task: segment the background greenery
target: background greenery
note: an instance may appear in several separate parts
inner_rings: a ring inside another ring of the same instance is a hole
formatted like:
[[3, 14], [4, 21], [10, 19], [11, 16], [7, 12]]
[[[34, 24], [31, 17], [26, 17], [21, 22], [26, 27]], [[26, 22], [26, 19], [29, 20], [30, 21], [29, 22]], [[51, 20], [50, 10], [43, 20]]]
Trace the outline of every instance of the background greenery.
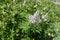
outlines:
[[[26, 0], [26, 5], [24, 6], [22, 5], [24, 1], [25, 0], [16, 0], [14, 3], [13, 0], [0, 0], [0, 40], [60, 40], [59, 36], [60, 38], [60, 29], [59, 31], [60, 27], [60, 7], [56, 5], [50, 0], [43, 0], [39, 2], [36, 1], [38, 0]], [[39, 10], [39, 14], [41, 18], [42, 14], [44, 14], [48, 13], [48, 20], [46, 21], [42, 21], [41, 23], [37, 24], [33, 24], [29, 22], [29, 16], [34, 14], [37, 10]], [[34, 5], [37, 5], [35, 8]]]

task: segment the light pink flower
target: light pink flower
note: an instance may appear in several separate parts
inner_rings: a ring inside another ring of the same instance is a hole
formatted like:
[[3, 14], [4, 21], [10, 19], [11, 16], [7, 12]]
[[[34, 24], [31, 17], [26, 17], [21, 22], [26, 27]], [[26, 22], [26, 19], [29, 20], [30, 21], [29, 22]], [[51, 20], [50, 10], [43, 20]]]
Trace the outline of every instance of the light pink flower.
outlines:
[[29, 17], [30, 22], [34, 24], [36, 23], [40, 23], [41, 21], [39, 17], [39, 11], [36, 11], [32, 17], [32, 15], [30, 16]]

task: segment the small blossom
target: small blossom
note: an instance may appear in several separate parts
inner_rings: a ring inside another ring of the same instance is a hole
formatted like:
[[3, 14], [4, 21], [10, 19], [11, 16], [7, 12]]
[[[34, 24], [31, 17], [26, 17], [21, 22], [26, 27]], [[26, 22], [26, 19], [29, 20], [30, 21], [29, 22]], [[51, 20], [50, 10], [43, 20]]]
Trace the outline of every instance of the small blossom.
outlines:
[[45, 21], [47, 21], [47, 17], [48, 13], [44, 14], [46, 15], [42, 15], [42, 19]]
[[26, 6], [26, 0], [24, 0], [23, 5], [24, 6]]
[[13, 0], [13, 3], [16, 4], [16, 0]]
[[35, 23], [35, 21], [32, 15], [31, 16], [30, 14], [29, 19], [31, 23]]
[[38, 17], [39, 15], [39, 11], [38, 10], [34, 13], [34, 17]]
[[34, 23], [32, 22], [33, 20], [32, 21], [33, 17], [33, 16], [31, 14], [29, 17], [30, 22]]
[[32, 15], [30, 16], [29, 17], [30, 22], [34, 24], [35, 23], [40, 23], [41, 21], [39, 17], [39, 11], [36, 11], [32, 17]]

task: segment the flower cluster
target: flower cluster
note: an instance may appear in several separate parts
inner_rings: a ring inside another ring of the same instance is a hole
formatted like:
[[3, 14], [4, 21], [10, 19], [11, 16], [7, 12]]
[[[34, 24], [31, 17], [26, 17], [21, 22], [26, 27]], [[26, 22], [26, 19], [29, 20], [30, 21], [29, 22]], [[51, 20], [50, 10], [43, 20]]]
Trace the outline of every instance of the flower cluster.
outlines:
[[39, 17], [39, 11], [36, 11], [32, 17], [32, 15], [30, 16], [29, 17], [30, 22], [33, 23], [40, 23], [41, 21]]
[[[40, 17], [39, 16], [39, 11], [38, 10], [33, 14], [35, 15], [30, 15], [29, 18], [30, 22], [34, 24], [36, 23], [40, 23], [41, 21]], [[45, 21], [47, 21], [47, 17], [48, 13], [44, 15], [42, 15], [42, 19]]]

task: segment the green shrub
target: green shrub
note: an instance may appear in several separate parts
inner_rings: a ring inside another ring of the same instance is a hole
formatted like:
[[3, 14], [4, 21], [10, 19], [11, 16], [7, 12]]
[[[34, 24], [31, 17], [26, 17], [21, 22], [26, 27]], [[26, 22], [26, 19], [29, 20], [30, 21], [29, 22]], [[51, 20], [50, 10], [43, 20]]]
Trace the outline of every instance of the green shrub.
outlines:
[[[24, 7], [23, 2], [25, 1], [21, 0], [22, 1], [16, 0], [16, 4], [15, 2], [14, 4], [12, 0], [1, 0], [0, 3], [1, 4], [0, 7], [0, 40], [50, 40], [54, 38], [55, 40], [58, 33], [55, 29], [59, 28], [57, 21], [59, 20], [57, 20], [58, 18], [56, 14], [58, 13], [56, 6], [57, 5], [53, 5], [55, 4], [51, 1], [43, 0], [39, 2], [36, 0], [26, 0], [26, 4]], [[36, 23], [34, 24], [29, 21], [29, 17], [30, 15], [34, 15], [34, 14], [38, 9], [39, 13], [39, 17], [41, 20], [41, 22], [40, 23]], [[48, 16], [46, 19], [47, 19], [45, 22], [43, 18], [42, 20], [42, 15], [46, 15], [44, 14], [48, 13], [47, 17]]]

